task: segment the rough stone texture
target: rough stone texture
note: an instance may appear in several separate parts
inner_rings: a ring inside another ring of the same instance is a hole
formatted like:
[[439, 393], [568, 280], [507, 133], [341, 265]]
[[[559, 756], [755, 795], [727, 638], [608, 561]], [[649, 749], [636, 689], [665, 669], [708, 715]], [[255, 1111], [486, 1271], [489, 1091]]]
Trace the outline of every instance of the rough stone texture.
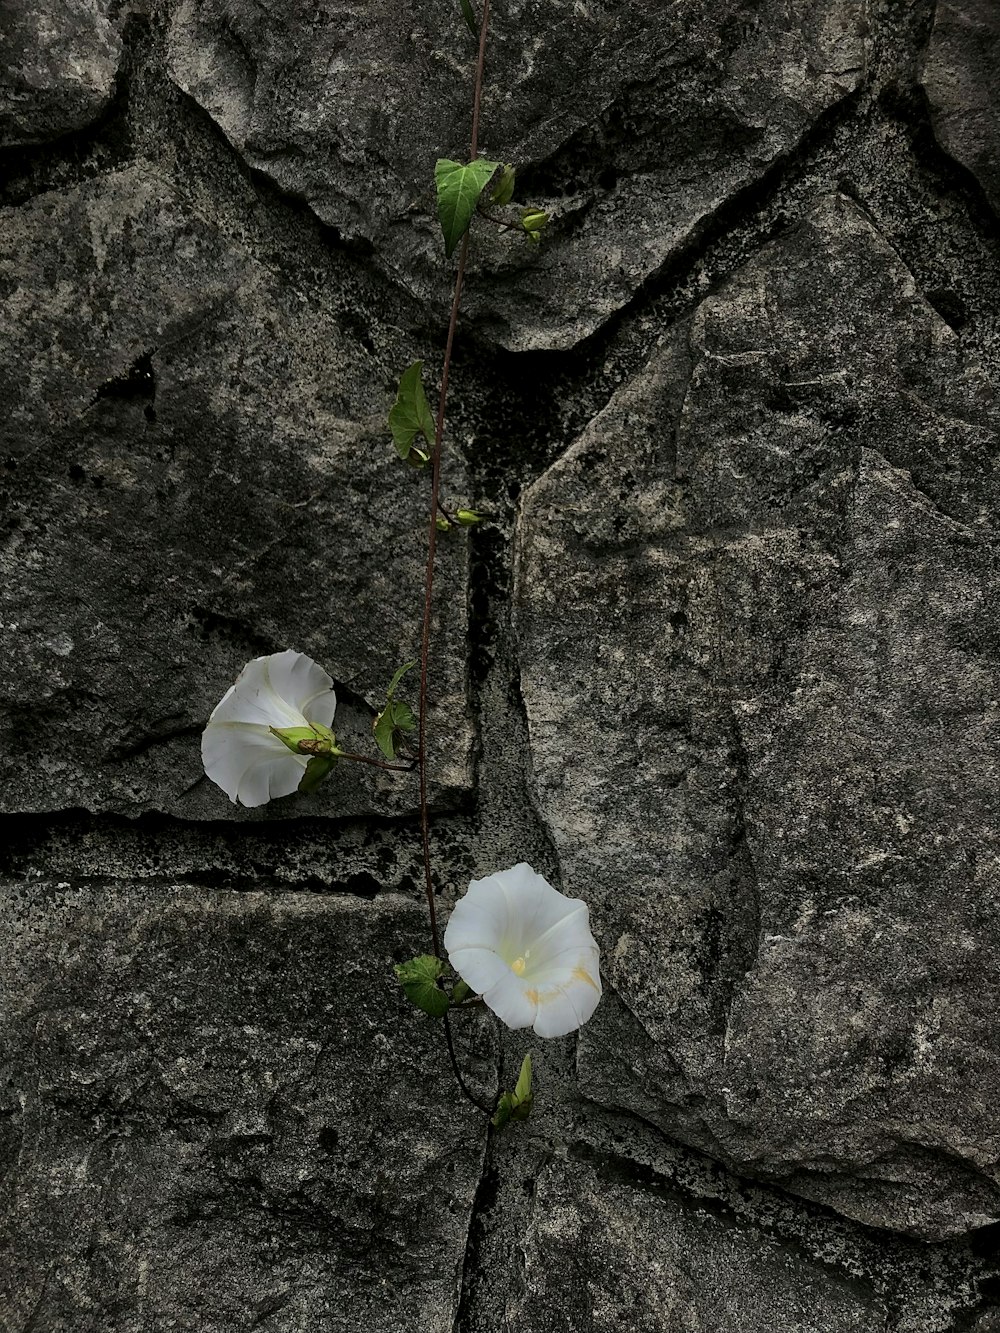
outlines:
[[[396, 666], [417, 655], [426, 539], [425, 488], [396, 458], [384, 421], [395, 390], [369, 335], [350, 333], [336, 291], [322, 302], [263, 264], [183, 198], [150, 163], [0, 213], [0, 448], [5, 506], [0, 563], [5, 595], [0, 638], [0, 807], [7, 810], [162, 810], [196, 818], [227, 818], [237, 811], [202, 775], [196, 734], [247, 659], [290, 646], [309, 653], [327, 667], [340, 689], [339, 734], [364, 747], [371, 710]], [[449, 544], [440, 562], [440, 625], [434, 682], [439, 796], [467, 785], [470, 737], [465, 705], [466, 557], [462, 542]], [[343, 813], [413, 809], [416, 781], [344, 767], [317, 794], [319, 808]], [[448, 492], [468, 495], [461, 466], [451, 462]], [[413, 358], [398, 336], [392, 348], [398, 364]]]
[[[526, 170], [523, 200], [550, 208], [557, 219], [538, 250], [485, 227], [476, 247], [482, 280], [470, 288], [466, 307], [497, 340], [510, 348], [570, 347], [605, 321], [690, 237], [701, 219], [795, 145], [820, 115], [857, 87], [865, 63], [863, 0], [729, 0], [638, 3], [512, 0], [493, 29], [481, 152]], [[341, 0], [269, 10], [238, 0], [180, 0], [172, 14], [169, 66], [179, 85], [204, 107], [249, 162], [308, 203], [345, 237], [374, 243], [378, 262], [415, 292], [443, 303], [448, 295], [433, 207], [434, 159], [468, 153], [468, 72], [476, 47], [450, 4], [405, 7], [392, 0]]]
[[121, 52], [121, 38], [110, 0], [64, 0], [53, 6], [42, 0], [4, 0], [0, 5], [0, 146], [48, 140], [84, 127], [103, 110], [112, 95]]
[[[233, 1333], [257, 1327], [278, 1331], [430, 1330], [451, 1333], [482, 1146], [472, 1109], [455, 1099], [434, 1030], [405, 1005], [388, 968], [424, 930], [421, 910], [389, 895], [378, 903], [295, 894], [281, 898], [184, 888], [72, 890], [63, 885], [0, 889], [0, 1126], [3, 1328], [137, 1333], [154, 1327]], [[488, 1044], [464, 1059], [485, 1076]]]
[[938, 0], [932, 37], [928, 49], [923, 81], [932, 109], [935, 130], [944, 148], [975, 174], [995, 210], [1000, 211], [1000, 102], [997, 91], [1000, 86], [1000, 11], [993, 0]]
[[[1000, 233], [972, 175], [937, 146], [921, 78], [936, 67], [950, 10], [929, 0], [494, 4], [482, 144], [522, 163], [521, 191], [558, 215], [537, 251], [479, 228], [450, 383], [447, 497], [478, 503], [491, 521], [441, 548], [434, 671], [432, 848], [441, 922], [469, 879], [524, 859], [588, 902], [605, 949], [603, 1005], [579, 1038], [548, 1042], [456, 1021], [461, 1060], [483, 1095], [533, 1051], [537, 1101], [530, 1121], [498, 1136], [459, 1097], [438, 1031], [402, 1007], [390, 963], [428, 946], [414, 783], [343, 772], [314, 798], [243, 815], [199, 777], [198, 730], [247, 657], [296, 643], [338, 677], [341, 728], [359, 743], [391, 667], [413, 656], [422, 592], [426, 480], [394, 464], [383, 421], [400, 370], [418, 355], [440, 373], [445, 281], [428, 188], [433, 157], [464, 151], [471, 49], [455, 1], [275, 8], [159, 0], [107, 12], [124, 37], [111, 102], [78, 133], [0, 149], [0, 912], [0, 1326], [4, 1333], [159, 1333], [159, 1329], [507, 1333], [513, 1328], [850, 1329], [874, 1333], [988, 1333], [1000, 1310], [997, 1072], [997, 383], [1000, 370]], [[81, 11], [24, 0], [15, 23], [54, 33]], [[32, 106], [64, 106], [65, 79], [45, 73]], [[18, 64], [0, 60], [0, 107], [18, 103]]]
[[782, 1243], [743, 1226], [723, 1212], [692, 1211], [681, 1197], [667, 1193], [637, 1195], [634, 1189], [604, 1180], [591, 1167], [556, 1161], [541, 1172], [524, 1241], [525, 1265], [522, 1290], [514, 1295], [508, 1314], [510, 1325], [532, 1333], [576, 1333], [584, 1329], [638, 1333], [868, 1333], [885, 1325], [886, 1311], [865, 1284], [849, 1282]]
[[657, 350], [646, 368], [524, 498], [517, 597], [522, 689], [528, 716], [536, 801], [559, 852], [565, 889], [592, 901], [614, 996], [580, 1037], [582, 1086], [601, 1101], [630, 1108], [701, 1147], [869, 1222], [936, 1237], [983, 1225], [1000, 1215], [1000, 1041], [989, 1017], [1000, 997], [996, 932], [1000, 774], [996, 416], [990, 381], [915, 289], [911, 276], [854, 205], [834, 197], [737, 273]]

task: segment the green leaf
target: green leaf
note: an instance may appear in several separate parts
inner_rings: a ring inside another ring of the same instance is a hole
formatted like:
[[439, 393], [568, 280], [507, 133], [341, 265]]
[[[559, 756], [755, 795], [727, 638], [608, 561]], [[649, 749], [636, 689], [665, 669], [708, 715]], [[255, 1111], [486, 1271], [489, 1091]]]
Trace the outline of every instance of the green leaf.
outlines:
[[315, 790], [326, 777], [334, 765], [335, 759], [329, 755], [317, 755], [309, 760], [297, 789], [299, 793], [308, 794]]
[[385, 707], [377, 716], [373, 724], [373, 732], [376, 743], [388, 760], [396, 758], [396, 748], [400, 733], [411, 732], [416, 728], [416, 719], [409, 705], [402, 701], [390, 699]]
[[[435, 423], [424, 390], [421, 377], [422, 361], [416, 361], [402, 374], [395, 404], [389, 414], [389, 425], [397, 451], [402, 459], [409, 461], [414, 441], [419, 434], [433, 447], [435, 436]], [[418, 465], [422, 466], [427, 460], [427, 455], [421, 449], [418, 453]]]
[[460, 5], [462, 13], [468, 27], [474, 38], [479, 39], [479, 25], [476, 19], [470, 0], [460, 0]]
[[499, 206], [505, 206], [511, 202], [515, 186], [515, 168], [509, 164], [504, 164], [501, 174], [490, 195], [491, 202]]
[[436, 164], [435, 172], [439, 221], [444, 235], [446, 254], [449, 258], [468, 228], [481, 195], [499, 167], [498, 163], [480, 159], [467, 164], [441, 158]]
[[531, 1091], [532, 1073], [531, 1057], [529, 1052], [524, 1058], [514, 1093], [503, 1092], [491, 1121], [497, 1129], [503, 1129], [509, 1122], [527, 1119], [531, 1111], [533, 1103], [533, 1096]]
[[451, 999], [453, 1004], [461, 1004], [473, 994], [472, 988], [462, 980], [458, 980], [453, 987]]
[[444, 970], [444, 964], [440, 959], [430, 955], [424, 955], [395, 966], [395, 972], [408, 999], [418, 1008], [433, 1017], [442, 1017], [451, 1004], [448, 995], [435, 984]]
[[403, 665], [397, 669], [392, 678], [386, 692], [387, 699], [392, 700], [396, 689], [404, 676], [417, 665], [416, 659]]

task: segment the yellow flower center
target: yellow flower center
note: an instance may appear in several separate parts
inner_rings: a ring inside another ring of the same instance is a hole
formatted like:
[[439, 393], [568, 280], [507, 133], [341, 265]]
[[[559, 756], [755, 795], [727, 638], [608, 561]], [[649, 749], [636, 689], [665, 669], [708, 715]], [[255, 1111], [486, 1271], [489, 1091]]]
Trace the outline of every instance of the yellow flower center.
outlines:
[[524, 974], [526, 967], [526, 956], [519, 957], [510, 964], [512, 970], [516, 975], [521, 976]]

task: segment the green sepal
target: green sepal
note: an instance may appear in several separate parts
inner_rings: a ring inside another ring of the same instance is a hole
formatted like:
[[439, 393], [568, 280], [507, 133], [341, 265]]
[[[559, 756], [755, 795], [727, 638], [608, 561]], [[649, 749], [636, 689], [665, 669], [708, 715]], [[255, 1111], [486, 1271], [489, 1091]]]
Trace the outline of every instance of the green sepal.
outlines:
[[463, 509], [458, 509], [455, 514], [455, 518], [462, 527], [470, 527], [483, 522], [482, 516], [475, 511]]
[[397, 451], [402, 459], [412, 462], [411, 453], [417, 453], [416, 466], [422, 466], [428, 461], [428, 454], [422, 450], [414, 450], [414, 440], [420, 435], [433, 448], [435, 434], [435, 424], [423, 386], [421, 373], [423, 362], [418, 360], [409, 366], [401, 377], [396, 401], [389, 414], [388, 422]]
[[314, 723], [305, 727], [279, 728], [269, 727], [269, 731], [280, 740], [289, 750], [298, 755], [309, 754], [319, 756], [330, 755], [335, 749], [335, 735], [329, 728], [319, 723]]
[[509, 164], [503, 164], [501, 173], [490, 194], [490, 201], [497, 206], [505, 206], [510, 203], [513, 196], [515, 185], [515, 168]]
[[452, 525], [447, 518], [439, 515], [436, 519], [435, 522], [437, 530], [441, 532], [446, 532], [451, 529]]
[[447, 1012], [451, 1002], [447, 994], [435, 984], [445, 969], [442, 960], [430, 955], [423, 955], [398, 965], [394, 969], [408, 999], [418, 1008], [432, 1017], [441, 1017]]
[[315, 790], [325, 779], [336, 762], [335, 757], [331, 755], [316, 755], [309, 760], [297, 789], [299, 793], [307, 794]]
[[465, 164], [447, 159], [438, 159], [435, 168], [438, 214], [445, 242], [446, 254], [449, 258], [468, 229], [481, 195], [501, 164], [481, 159]]
[[454, 1005], [461, 1004], [473, 994], [472, 988], [462, 980], [458, 980], [452, 988], [451, 1000]]
[[479, 39], [479, 27], [470, 0], [460, 0], [461, 11], [467, 25], [474, 38]]
[[517, 1082], [513, 1093], [506, 1092], [502, 1093], [491, 1122], [498, 1130], [503, 1129], [509, 1122], [527, 1119], [532, 1109], [533, 1097], [531, 1089], [532, 1079], [532, 1068], [530, 1052], [524, 1057]]

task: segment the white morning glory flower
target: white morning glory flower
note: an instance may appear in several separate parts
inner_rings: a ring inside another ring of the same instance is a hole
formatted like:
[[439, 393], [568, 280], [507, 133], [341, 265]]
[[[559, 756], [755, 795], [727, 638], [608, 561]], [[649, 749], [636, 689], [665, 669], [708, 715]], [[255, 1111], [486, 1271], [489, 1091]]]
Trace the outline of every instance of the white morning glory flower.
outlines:
[[599, 967], [599, 948], [589, 929], [589, 910], [584, 902], [564, 896], [524, 862], [510, 869], [471, 883], [465, 896], [457, 903], [448, 922], [444, 942], [451, 964], [458, 974], [511, 1029], [532, 1026], [539, 1037], [558, 1037], [578, 1028], [590, 1018], [602, 994]]
[[250, 661], [212, 713], [202, 737], [202, 757], [206, 775], [224, 790], [232, 802], [254, 807], [296, 791], [309, 761], [309, 755], [294, 753], [270, 729], [303, 728], [315, 723], [329, 729], [335, 716], [336, 700], [331, 677], [312, 659], [291, 649]]

